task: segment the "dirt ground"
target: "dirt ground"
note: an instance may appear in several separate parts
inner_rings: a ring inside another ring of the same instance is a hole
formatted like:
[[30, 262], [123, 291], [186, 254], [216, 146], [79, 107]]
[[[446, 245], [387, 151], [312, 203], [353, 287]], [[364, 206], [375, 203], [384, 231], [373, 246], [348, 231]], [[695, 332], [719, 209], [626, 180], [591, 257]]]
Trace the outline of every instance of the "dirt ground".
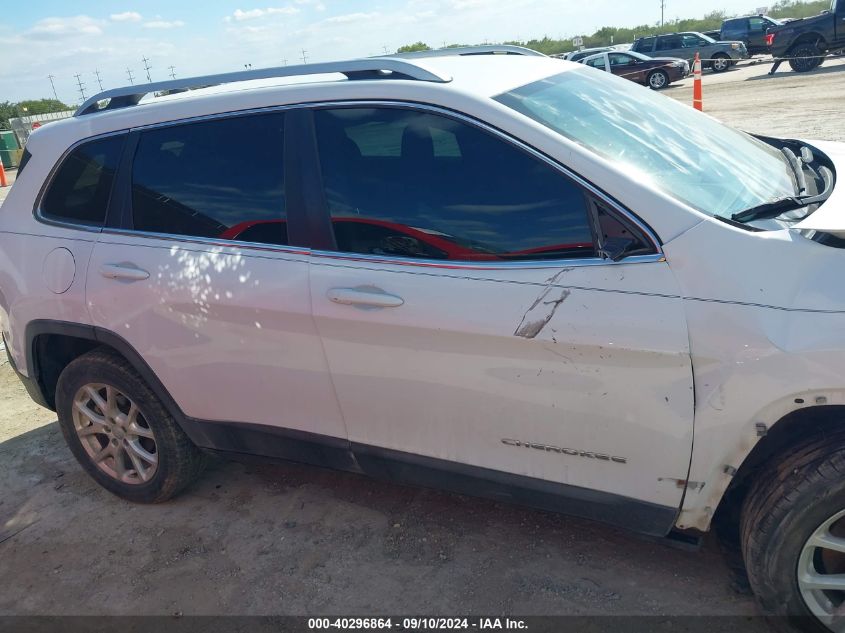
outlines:
[[[597, 524], [466, 497], [394, 485], [298, 465], [252, 465], [217, 460], [198, 484], [172, 502], [157, 506], [130, 505], [105, 492], [81, 471], [65, 445], [52, 413], [32, 404], [3, 357], [0, 373], [0, 614], [358, 614], [531, 614], [756, 615], [754, 599], [731, 588], [733, 578], [713, 539], [707, 538], [701, 551], [688, 551]], [[842, 124], [845, 64], [840, 60], [811, 75], [797, 76], [787, 70], [772, 79], [759, 77], [768, 66], [738, 69], [717, 78], [708, 73], [704, 104], [710, 113], [744, 129], [794, 136], [845, 140]], [[691, 102], [691, 83], [686, 81], [666, 94]], [[747, 622], [743, 630], [767, 630], [760, 619]]]

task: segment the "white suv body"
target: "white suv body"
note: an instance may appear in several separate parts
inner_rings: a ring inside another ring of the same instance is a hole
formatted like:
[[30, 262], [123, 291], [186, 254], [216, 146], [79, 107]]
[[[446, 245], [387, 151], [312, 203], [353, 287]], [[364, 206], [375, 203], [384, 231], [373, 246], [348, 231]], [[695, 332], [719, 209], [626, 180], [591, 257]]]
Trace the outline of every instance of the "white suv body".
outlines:
[[[105, 350], [134, 373], [193, 444], [203, 449], [287, 458], [509, 499], [662, 535], [674, 527], [707, 530], [719, 505], [733, 494], [743, 508], [765, 470], [787, 457], [800, 439], [834, 433], [845, 398], [845, 303], [840, 281], [845, 255], [845, 188], [835, 187], [806, 214], [734, 220], [736, 198], [760, 192], [762, 205], [797, 180], [776, 150], [638, 86], [557, 59], [519, 55], [448, 55], [383, 63], [394, 75], [311, 76], [227, 85], [125, 105], [113, 94], [114, 110], [87, 111], [35, 131], [27, 144], [28, 160], [0, 212], [0, 323], [13, 364], [37, 400], [58, 410], [65, 432], [95, 457], [110, 450], [107, 440], [91, 440], [104, 402], [57, 397], [69, 365]], [[118, 386], [138, 407], [104, 413], [111, 436], [128, 443], [125, 456], [88, 469], [119, 495], [148, 484], [170, 455], [155, 421], [134, 426], [126, 420], [155, 407]], [[845, 145], [819, 142], [807, 146], [805, 170], [819, 175], [819, 191], [845, 159]], [[759, 169], [733, 188], [691, 172], [715, 153], [729, 171]], [[788, 609], [829, 616], [828, 591], [805, 583]], [[751, 578], [768, 609], [773, 607], [760, 571]], [[692, 145], [678, 149], [669, 131], [674, 126]], [[642, 134], [630, 147], [610, 135], [632, 137], [631, 128]], [[723, 205], [724, 214], [702, 208], [705, 202]], [[98, 203], [106, 217], [84, 215]], [[110, 384], [94, 376], [84, 388]], [[90, 406], [80, 424], [74, 412]]]

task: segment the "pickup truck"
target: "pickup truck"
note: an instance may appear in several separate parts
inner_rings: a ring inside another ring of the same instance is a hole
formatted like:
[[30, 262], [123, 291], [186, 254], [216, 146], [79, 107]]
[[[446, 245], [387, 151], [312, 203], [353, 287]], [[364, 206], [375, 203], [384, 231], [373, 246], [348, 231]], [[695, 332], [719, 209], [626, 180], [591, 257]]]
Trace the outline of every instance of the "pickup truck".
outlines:
[[771, 54], [777, 58], [786, 58], [794, 72], [808, 72], [822, 65], [825, 54], [845, 49], [845, 0], [832, 0], [830, 9], [817, 16], [792, 21], [786, 24], [769, 29], [767, 39]]
[[720, 30], [703, 32], [704, 34], [716, 40], [731, 40], [744, 42], [750, 55], [767, 54], [769, 50], [766, 39], [768, 30], [783, 25], [782, 21], [760, 14], [731, 18], [724, 21]]

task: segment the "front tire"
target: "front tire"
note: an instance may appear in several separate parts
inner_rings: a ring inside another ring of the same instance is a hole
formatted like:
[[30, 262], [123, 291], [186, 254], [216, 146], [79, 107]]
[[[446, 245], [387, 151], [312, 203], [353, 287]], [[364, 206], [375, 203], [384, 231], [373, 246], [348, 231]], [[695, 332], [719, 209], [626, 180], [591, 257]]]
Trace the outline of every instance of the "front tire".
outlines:
[[206, 457], [190, 440], [136, 371], [122, 358], [106, 350], [94, 350], [72, 361], [60, 374], [56, 391], [56, 405], [61, 430], [71, 451], [84, 470], [102, 486], [119, 497], [133, 502], [154, 503], [165, 501], [179, 493], [200, 475], [206, 465]]
[[669, 85], [670, 81], [668, 74], [662, 70], [656, 70], [649, 74], [647, 79], [648, 85], [652, 90], [660, 90]]
[[789, 64], [793, 71], [801, 73], [805, 72], [809, 72], [821, 66], [824, 60], [822, 53], [816, 44], [812, 43], [803, 43], [795, 46], [789, 53]]
[[788, 456], [760, 472], [746, 499], [740, 525], [743, 554], [751, 586], [766, 612], [788, 621], [804, 631], [819, 632], [830, 631], [835, 617], [839, 623], [839, 631], [845, 622], [845, 433], [832, 433], [823, 439], [810, 440], [796, 447]]
[[732, 65], [732, 61], [730, 57], [726, 55], [722, 54], [716, 54], [713, 59], [712, 66], [712, 70], [716, 73], [720, 73], [725, 72], [730, 69]]

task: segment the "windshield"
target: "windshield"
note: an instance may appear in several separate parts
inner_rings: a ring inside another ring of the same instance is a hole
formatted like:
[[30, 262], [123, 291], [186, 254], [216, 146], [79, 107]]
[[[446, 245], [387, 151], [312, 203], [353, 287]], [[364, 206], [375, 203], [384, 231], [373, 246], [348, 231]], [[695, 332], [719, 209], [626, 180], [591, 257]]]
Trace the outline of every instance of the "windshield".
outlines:
[[792, 169], [780, 151], [746, 134], [728, 127], [673, 99], [619, 78], [587, 68], [580, 68], [555, 75], [498, 96], [496, 100], [542, 124], [599, 155], [620, 165], [633, 176], [702, 212], [726, 218], [746, 209], [796, 194], [796, 186]]
[[698, 36], [705, 40], [706, 42], [711, 44], [716, 43], [718, 41], [709, 36], [702, 33], [696, 33], [698, 32], [694, 33], [690, 33], [690, 34]]

